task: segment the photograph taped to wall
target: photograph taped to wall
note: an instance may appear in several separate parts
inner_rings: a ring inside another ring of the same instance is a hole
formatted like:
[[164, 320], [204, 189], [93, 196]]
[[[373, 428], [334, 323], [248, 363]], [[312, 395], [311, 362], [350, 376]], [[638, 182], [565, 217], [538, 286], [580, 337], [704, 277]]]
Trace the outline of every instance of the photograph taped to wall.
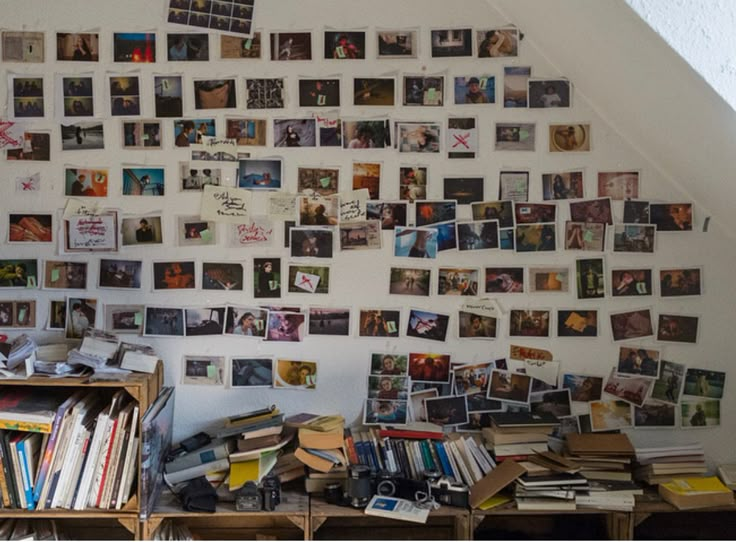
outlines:
[[281, 109], [285, 107], [284, 78], [271, 78], [269, 79], [246, 79], [246, 109]]
[[297, 191], [306, 195], [317, 194], [325, 196], [337, 194], [340, 169], [336, 167], [332, 168], [304, 167], [297, 167]]
[[168, 307], [157, 307], [145, 306], [144, 332], [144, 336], [175, 336], [184, 337], [184, 311], [182, 308]]
[[230, 378], [229, 383], [231, 388], [243, 388], [272, 387], [273, 383], [273, 358], [237, 358], [233, 357], [230, 361]]
[[641, 407], [649, 396], [655, 380], [639, 376], [618, 376], [614, 367], [608, 377], [603, 391], [608, 394], [616, 397], [633, 405]]
[[481, 104], [495, 104], [495, 76], [491, 75], [471, 75], [473, 76], [454, 77], [454, 105]]
[[633, 424], [632, 416], [631, 412], [633, 407], [630, 403], [619, 400], [603, 400], [599, 401], [589, 402], [591, 426], [592, 432], [617, 430], [631, 428]]
[[463, 251], [473, 251], [495, 249], [499, 248], [499, 233], [497, 220], [482, 220], [484, 221], [462, 222], [456, 222], [458, 250]]
[[394, 230], [394, 256], [399, 257], [424, 258], [429, 258], [433, 259], [437, 257], [438, 245], [438, 233], [430, 228], [422, 228], [396, 227]]
[[66, 117], [91, 117], [95, 115], [94, 104], [93, 81], [93, 77], [64, 77], [59, 77], [62, 94], [63, 115]]
[[217, 245], [217, 222], [206, 220], [202, 220], [198, 214], [191, 216], [177, 216], [177, 246], [192, 246]]
[[409, 353], [409, 359], [408, 372], [411, 379], [412, 383], [444, 383], [449, 384], [451, 381], [451, 356], [448, 354], [432, 353]]
[[312, 59], [312, 55], [311, 32], [306, 32], [270, 33], [270, 39], [271, 61], [304, 61]]
[[282, 185], [283, 162], [281, 158], [257, 159], [246, 158], [239, 161], [237, 187], [255, 190], [279, 190]]
[[478, 295], [479, 271], [477, 268], [460, 268], [440, 267], [438, 271], [439, 274], [437, 295], [457, 295], [474, 296]]
[[316, 147], [316, 122], [312, 117], [307, 119], [274, 119], [273, 123], [274, 143], [274, 147]]
[[53, 240], [53, 214], [45, 214], [15, 213], [10, 212], [8, 216], [8, 243], [51, 243]]
[[621, 346], [619, 350], [619, 356], [617, 368], [617, 373], [624, 376], [637, 376], [645, 378], [649, 378], [658, 379], [660, 375], [660, 351], [647, 348]]
[[132, 334], [141, 335], [143, 331], [144, 309], [144, 305], [127, 305], [105, 304], [104, 310], [105, 320], [104, 328], [106, 332], [122, 334]]
[[395, 338], [399, 336], [401, 314], [401, 310], [361, 308], [359, 313], [358, 330], [358, 336], [363, 337], [390, 337]]
[[[466, 395], [469, 396], [486, 393], [491, 372], [495, 367], [494, 362], [481, 362], [483, 363], [459, 365], [453, 366], [452, 388], [455, 396]], [[468, 410], [472, 410], [469, 401]]]
[[698, 296], [702, 294], [702, 267], [689, 267], [687, 268], [678, 268], [660, 269], [659, 273], [660, 289], [660, 297], [675, 297]]
[[363, 425], [377, 425], [381, 424], [400, 425], [406, 425], [408, 418], [408, 401], [381, 400], [377, 399], [366, 399], [364, 408]]
[[458, 313], [458, 337], [461, 339], [485, 339], [492, 340], [497, 338], [498, 319], [494, 317], [468, 311], [460, 310]]
[[425, 400], [437, 397], [440, 395], [436, 388], [430, 388], [425, 390], [413, 392], [410, 395], [410, 399], [409, 404], [411, 412], [411, 417], [414, 422], [426, 422], [427, 420], [425, 404]]
[[260, 59], [262, 47], [261, 36], [261, 32], [254, 32], [252, 37], [245, 37], [231, 36], [220, 34], [220, 59]]
[[699, 401], [683, 401], [680, 405], [680, 412], [681, 428], [689, 428], [721, 426], [721, 401], [717, 400], [701, 400]]
[[198, 192], [204, 190], [204, 187], [209, 185], [216, 186], [221, 186], [223, 178], [223, 172], [221, 168], [217, 168], [211, 167], [211, 162], [179, 162], [179, 181], [180, 191], [185, 192], [191, 191]]
[[588, 259], [576, 259], [576, 273], [577, 299], [596, 299], [605, 297], [605, 279], [604, 262], [603, 258], [592, 258]]
[[617, 171], [613, 172], [598, 172], [598, 197], [608, 197], [614, 200], [626, 200], [637, 199], [639, 196], [639, 189], [640, 175], [639, 171]]
[[109, 174], [107, 169], [87, 169], [65, 168], [65, 196], [84, 197], [107, 197]]
[[565, 250], [578, 250], [598, 252], [604, 251], [605, 245], [605, 233], [606, 223], [585, 222], [565, 221]]
[[601, 399], [603, 383], [603, 377], [586, 375], [582, 374], [564, 373], [561, 380], [561, 388], [565, 388], [570, 390], [570, 396], [572, 401], [581, 402], [587, 402]]
[[549, 338], [551, 336], [550, 332], [551, 322], [551, 310], [536, 309], [532, 310], [526, 309], [512, 309], [509, 313], [509, 337]]
[[445, 200], [456, 200], [458, 205], [475, 204], [484, 200], [484, 177], [445, 177], [443, 180], [443, 191]]
[[66, 302], [67, 307], [65, 337], [68, 339], [82, 339], [88, 329], [96, 327], [96, 319], [98, 303], [96, 299], [89, 298], [67, 297]]
[[[529, 171], [501, 171], [499, 174], [499, 200], [508, 200], [512, 202], [524, 202], [528, 201], [529, 189]], [[501, 227], [511, 227], [513, 224], [507, 226], [503, 225]]]
[[262, 308], [236, 305], [227, 307], [225, 322], [224, 334], [244, 337], [265, 338], [266, 332], [269, 310]]
[[549, 126], [549, 152], [587, 152], [591, 150], [591, 124], [571, 124], [557, 125], [553, 124]]
[[116, 260], [101, 258], [100, 260], [99, 267], [98, 288], [122, 289], [137, 289], [141, 288], [142, 260]]
[[415, 221], [417, 227], [427, 226], [433, 224], [455, 220], [457, 213], [457, 202], [453, 200], [417, 200], [415, 203]]
[[614, 224], [613, 241], [613, 252], [643, 253], [654, 253], [655, 249], [655, 240], [656, 226], [639, 224]]
[[365, 32], [359, 31], [325, 31], [323, 38], [325, 59], [347, 60], [356, 59], [365, 59]]
[[408, 360], [407, 355], [403, 354], [375, 353], [371, 353], [371, 364], [370, 375], [402, 375], [406, 376], [408, 373]]
[[353, 79], [353, 105], [358, 106], [368, 106], [391, 107], [395, 106], [396, 80], [390, 77], [380, 78], [357, 77]]
[[2, 45], [2, 62], [8, 62], [31, 63], [40, 63], [44, 62], [44, 49], [45, 41], [43, 32], [26, 32], [4, 31], [1, 33]]
[[200, 110], [223, 109], [232, 109], [236, 107], [236, 81], [234, 77], [230, 79], [210, 79], [202, 80], [198, 79], [193, 81], [193, 85], [195, 101], [195, 109]]
[[43, 77], [27, 77], [9, 76], [9, 80], [12, 90], [12, 106], [13, 118], [44, 118], [45, 110]]
[[162, 215], [147, 215], [145, 216], [127, 217], [122, 219], [122, 246], [128, 246], [144, 244], [160, 245], [163, 243], [162, 222]]
[[485, 292], [498, 294], [507, 293], [524, 293], [524, 267], [485, 267]]
[[457, 241], [455, 221], [446, 222], [427, 226], [427, 228], [436, 232], [437, 236], [437, 248], [438, 252], [457, 249]]
[[57, 61], [80, 61], [95, 62], [99, 61], [99, 35], [96, 33], [56, 33], [57, 51]]
[[183, 97], [182, 76], [168, 75], [166, 76], [154, 76], [154, 91], [155, 113], [156, 117], [174, 118], [181, 117], [183, 113]]
[[514, 213], [516, 225], [525, 224], [550, 223], [556, 222], [557, 208], [556, 204], [531, 203], [521, 202], [514, 202]]
[[415, 76], [405, 75], [403, 78], [403, 106], [442, 106], [444, 97], [444, 76]]
[[79, 289], [84, 290], [87, 286], [87, 262], [59, 261], [46, 260], [44, 263], [44, 288], [49, 289]]
[[648, 400], [640, 407], [634, 406], [634, 428], [672, 428], [676, 427], [676, 406], [654, 400]]
[[124, 121], [122, 124], [122, 148], [128, 150], [157, 150], [162, 148], [162, 127], [160, 121], [152, 120], [147, 120], [143, 121]]
[[489, 201], [471, 204], [472, 218], [473, 221], [491, 220], [497, 220], [499, 228], [513, 228], [514, 224], [513, 203], [510, 199], [506, 201]]
[[340, 201], [338, 195], [328, 196], [323, 196], [315, 194], [308, 196], [299, 196], [297, 200], [299, 209], [299, 220], [298, 222], [300, 226], [333, 226], [338, 224], [339, 218], [339, 205]]
[[617, 341], [633, 339], [646, 337], [650, 337], [654, 335], [651, 313], [649, 308], [612, 313], [611, 312], [610, 317], [613, 340]]
[[307, 258], [332, 258], [334, 242], [333, 239], [333, 231], [328, 229], [304, 227], [295, 227], [290, 229], [290, 253], [291, 257]]
[[[449, 117], [447, 126], [448, 128], [446, 137], [447, 153], [449, 159], [475, 159], [479, 150], [477, 119], [474, 117]], [[483, 199], [482, 194], [474, 200], [479, 201]]]
[[397, 147], [400, 153], [440, 153], [440, 148], [441, 126], [439, 123], [408, 122], [398, 122], [395, 124], [397, 133], [396, 137]]
[[409, 378], [405, 376], [400, 376], [374, 375], [368, 377], [368, 397], [383, 400], [408, 400], [409, 392]]
[[182, 365], [181, 372], [182, 376], [181, 385], [197, 385], [220, 386], [224, 384], [224, 378], [225, 358], [222, 356], [203, 356], [185, 355], [182, 360]]
[[522, 224], [515, 227], [515, 250], [518, 253], [535, 252], [552, 252], [556, 250], [556, 229], [555, 224]]
[[176, 61], [209, 61], [209, 34], [203, 33], [166, 33], [167, 59], [169, 62]]
[[724, 394], [726, 376], [725, 372], [693, 368], [688, 368], [685, 379], [685, 384], [683, 392], [685, 396], [694, 396], [715, 399], [722, 399]]
[[203, 336], [222, 335], [225, 321], [225, 307], [210, 307], [206, 308], [185, 308], [185, 336]]
[[83, 150], [97, 150], [104, 149], [104, 126], [102, 122], [79, 122], [74, 124], [68, 125], [61, 124], [62, 151]]
[[[238, 146], [266, 146], [267, 121], [264, 119], [240, 118], [226, 118], [226, 138], [235, 140]], [[206, 134], [210, 136], [215, 134]]]
[[288, 293], [329, 294], [330, 276], [330, 267], [326, 266], [315, 266], [295, 265], [289, 264]]
[[504, 67], [504, 108], [528, 108], [528, 81], [531, 75], [531, 67], [525, 66], [512, 66], [510, 67]]
[[647, 201], [635, 201], [625, 200], [624, 205], [623, 222], [626, 223], [649, 224], [649, 209], [650, 203]]
[[281, 298], [281, 259], [277, 257], [275, 258], [253, 258], [253, 271], [254, 293], [255, 298]]
[[519, 373], [514, 373], [495, 369], [492, 370], [487, 393], [487, 398], [498, 400], [508, 404], [528, 405], [530, 400], [532, 378], [527, 375]]
[[20, 148], [6, 150], [6, 160], [11, 161], [50, 161], [50, 133], [44, 132], [31, 132], [27, 131], [23, 133], [22, 144]]
[[532, 415], [539, 416], [546, 414], [551, 414], [559, 418], [570, 416], [572, 412], [572, 407], [569, 388], [568, 389], [552, 390], [533, 393], [530, 396], [530, 411]]
[[477, 50], [478, 58], [499, 58], [514, 57], [518, 56], [518, 49], [520, 36], [519, 30], [514, 27], [503, 27], [503, 28], [484, 30], [476, 30], [476, 38], [478, 45]]
[[665, 314], [661, 313], [658, 315], [657, 338], [658, 341], [692, 344], [697, 344], [699, 323], [699, 317], [695, 316], [688, 316], [676, 314]]
[[570, 274], [568, 267], [559, 267], [538, 266], [529, 268], [529, 289], [530, 293], [565, 293], [569, 291]]
[[339, 225], [340, 245], [340, 251], [365, 250], [381, 250], [381, 230], [380, 221], [375, 220], [366, 221], [343, 224]]
[[353, 190], [357, 190], [364, 189], [368, 190], [368, 197], [371, 201], [380, 199], [380, 191], [382, 162], [358, 162], [354, 161], [352, 169], [352, 186]]
[[136, 116], [140, 115], [140, 85], [138, 76], [111, 76], [109, 80], [111, 111], [111, 116]]
[[156, 62], [156, 33], [113, 33], [113, 34], [113, 62], [119, 62], [142, 63], [152, 63]]
[[410, 309], [407, 323], [406, 336], [409, 337], [445, 342], [449, 326], [450, 315], [429, 311], [417, 309]]
[[399, 174], [399, 185], [400, 199], [409, 201], [410, 203], [419, 200], [426, 199], [427, 195], [428, 177], [428, 168], [420, 166], [401, 166]]
[[545, 80], [533, 79], [528, 79], [528, 92], [529, 108], [569, 108], [571, 105], [571, 98], [572, 90], [570, 82], [565, 79], [549, 79]]
[[428, 422], [443, 426], [450, 425], [458, 425], [468, 423], [468, 411], [467, 396], [463, 395], [458, 397], [446, 397], [428, 398], [424, 400], [426, 412]]
[[10, 300], [0, 300], [0, 328], [36, 328], [36, 300], [24, 300], [20, 301]]
[[202, 290], [216, 290], [239, 291], [244, 289], [244, 273], [242, 264], [234, 262], [202, 262]]
[[362, 121], [342, 120], [342, 144], [344, 149], [361, 149], [386, 148], [390, 146], [389, 120], [360, 120]]
[[305, 333], [306, 323], [306, 315], [302, 313], [289, 312], [283, 311], [270, 311], [268, 318], [266, 340], [278, 342], [302, 342]]
[[655, 382], [651, 394], [651, 399], [674, 405], [678, 404], [684, 387], [687, 367], [683, 364], [661, 360], [659, 377]]
[[431, 58], [456, 57], [469, 57], [473, 55], [472, 33], [472, 29], [468, 28], [459, 28], [455, 29], [443, 29], [431, 31]]
[[393, 59], [406, 58], [416, 58], [418, 45], [418, 32], [415, 30], [398, 30], [382, 29], [376, 31], [377, 41], [377, 59], [389, 58]]
[[245, 224], [230, 224], [229, 246], [233, 248], [242, 248], [258, 244], [268, 246], [273, 243], [275, 230], [273, 221], [267, 216], [253, 216]]
[[122, 195], [127, 196], [163, 196], [165, 189], [165, 169], [153, 167], [130, 167], [122, 169]]
[[195, 289], [195, 263], [192, 259], [188, 261], [175, 261], [153, 262], [153, 290], [188, 289]]
[[254, 1], [250, 0], [221, 1], [201, 0], [192, 0], [190, 4], [189, 0], [168, 0], [167, 22], [197, 28], [210, 28], [220, 31], [230, 32], [235, 34], [247, 36], [251, 36], [254, 6]]
[[313, 390], [317, 388], [318, 366], [317, 361], [300, 361], [284, 359], [277, 359], [277, 363], [276, 370], [274, 374], [274, 388], [283, 388], [309, 390]]
[[550, 173], [542, 174], [543, 200], [580, 199], [584, 197], [584, 176], [582, 170]]
[[350, 336], [350, 313], [351, 311], [349, 307], [341, 308], [330, 308], [310, 307], [308, 313], [308, 334], [316, 336]]
[[649, 207], [650, 219], [650, 223], [656, 225], [658, 231], [692, 231], [693, 211], [691, 203], [673, 203], [659, 204], [651, 203]]
[[84, 215], [74, 215], [63, 221], [64, 235], [64, 252], [69, 253], [96, 252], [118, 252], [118, 220], [117, 211], [105, 211], [97, 215], [92, 216]]
[[395, 267], [390, 267], [390, 274], [389, 293], [395, 295], [414, 295], [426, 297], [430, 296], [431, 274], [431, 269]]

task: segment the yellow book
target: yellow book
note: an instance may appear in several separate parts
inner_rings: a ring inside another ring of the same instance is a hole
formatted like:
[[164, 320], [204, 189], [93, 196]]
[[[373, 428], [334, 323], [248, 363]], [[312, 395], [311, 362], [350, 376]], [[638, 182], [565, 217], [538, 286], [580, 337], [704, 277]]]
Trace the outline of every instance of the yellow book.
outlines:
[[234, 491], [240, 488], [250, 481], [258, 483], [270, 472], [275, 465], [278, 457], [278, 452], [263, 453], [260, 458], [247, 461], [231, 463], [230, 467], [229, 486], [230, 491]]
[[511, 497], [505, 495], [497, 494], [487, 499], [478, 506], [479, 509], [483, 511], [488, 510], [492, 508], [497, 507], [512, 501]]
[[702, 494], [717, 493], [722, 492], [729, 493], [732, 491], [722, 483], [719, 478], [715, 476], [709, 477], [677, 478], [668, 483], [662, 484], [669, 490], [677, 494], [684, 495], [697, 495]]
[[49, 423], [37, 422], [29, 422], [0, 419], [0, 429], [21, 431], [28, 432], [51, 433], [52, 431], [53, 421]]
[[704, 508], [720, 506], [734, 506], [734, 495], [732, 491], [722, 484], [718, 477], [692, 477], [690, 478], [677, 478], [669, 482], [659, 485], [659, 494], [663, 499], [679, 509], [687, 509]]

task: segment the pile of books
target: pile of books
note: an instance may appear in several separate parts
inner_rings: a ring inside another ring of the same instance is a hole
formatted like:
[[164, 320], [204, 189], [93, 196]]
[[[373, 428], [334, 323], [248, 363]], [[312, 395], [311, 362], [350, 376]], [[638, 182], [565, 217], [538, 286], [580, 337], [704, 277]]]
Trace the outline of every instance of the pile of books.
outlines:
[[339, 415], [329, 415], [323, 416], [304, 413], [290, 417], [286, 422], [289, 427], [298, 430], [298, 446], [293, 455], [306, 469], [305, 488], [308, 493], [322, 493], [327, 484], [338, 483], [344, 486], [347, 478], [347, 470], [348, 462], [345, 441], [344, 418]]
[[717, 476], [707, 477], [675, 478], [669, 482], [659, 485], [659, 493], [662, 498], [678, 509], [683, 510], [721, 506], [734, 506], [734, 493], [720, 481]]
[[513, 459], [517, 461], [526, 461], [529, 457], [537, 452], [548, 450], [548, 434], [559, 425], [557, 418], [552, 415], [533, 415], [529, 413], [505, 413], [492, 413], [491, 418], [492, 424], [490, 428], [483, 428], [482, 433], [486, 447], [491, 451], [498, 462], [508, 459]]
[[695, 443], [685, 445], [642, 448], [636, 448], [636, 467], [634, 473], [635, 479], [651, 485], [655, 485], [668, 482], [675, 478], [705, 474], [707, 470], [705, 459], [704, 450], [701, 444]]
[[632, 481], [632, 461], [635, 455], [633, 446], [626, 434], [602, 433], [571, 433], [566, 436], [566, 447], [569, 458], [575, 461], [580, 468], [580, 473], [590, 480], [607, 481]]
[[47, 390], [17, 388], [3, 394], [0, 405], [0, 452], [2, 463], [0, 474], [0, 490], [4, 507], [32, 510], [58, 508], [82, 510], [87, 508], [120, 509], [127, 503], [136, 477], [138, 452], [138, 405], [121, 389], [111, 397], [99, 390], [89, 391], [80, 390], [70, 397], [66, 394], [52, 393]]
[[588, 482], [585, 477], [577, 473], [569, 473], [560, 472], [548, 475], [531, 475], [527, 473], [516, 480], [516, 485], [514, 489], [514, 496], [518, 510], [576, 510], [576, 497], [579, 492], [587, 492], [589, 488]]

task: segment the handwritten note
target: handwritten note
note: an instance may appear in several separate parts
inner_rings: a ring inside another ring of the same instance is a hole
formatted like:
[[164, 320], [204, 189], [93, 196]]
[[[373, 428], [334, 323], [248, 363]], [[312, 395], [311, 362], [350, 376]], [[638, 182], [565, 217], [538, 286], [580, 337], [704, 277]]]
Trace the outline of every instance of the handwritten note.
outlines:
[[246, 222], [249, 216], [249, 209], [251, 202], [251, 192], [247, 190], [229, 187], [224, 187], [208, 185], [204, 187], [201, 203], [200, 215], [203, 220], [211, 220], [217, 222], [240, 224]]
[[63, 215], [63, 219], [66, 220], [73, 216], [95, 216], [100, 214], [99, 204], [96, 202], [86, 202], [76, 199], [70, 199], [66, 204]]
[[7, 120], [0, 119], [0, 149], [4, 149], [8, 150], [15, 149], [22, 149], [23, 147], [25, 130], [22, 124]]
[[243, 224], [239, 224], [235, 226], [235, 236], [232, 245], [236, 247], [245, 246], [253, 244], [271, 244], [274, 234], [274, 227], [269, 217], [254, 217], [253, 221]]
[[557, 385], [558, 374], [560, 365], [560, 362], [554, 361], [530, 360], [528, 359], [524, 361], [525, 370], [526, 374], [553, 386]]
[[232, 138], [218, 138], [210, 136], [203, 136], [201, 143], [190, 146], [193, 153], [195, 152], [205, 160], [230, 161], [235, 161], [238, 159], [237, 140]]
[[339, 126], [340, 122], [339, 113], [335, 112], [327, 113], [322, 112], [320, 113], [315, 113], [314, 117], [317, 123], [318, 128], [322, 129], [331, 128], [335, 128]]
[[509, 358], [517, 360], [525, 360], [529, 359], [547, 361], [552, 361], [553, 357], [551, 352], [546, 350], [516, 345], [510, 345], [510, 353]]
[[287, 194], [277, 194], [269, 197], [268, 206], [268, 214], [271, 218], [281, 220], [293, 220], [296, 215], [296, 210], [297, 200], [295, 195]]
[[117, 250], [117, 246], [116, 215], [113, 213], [94, 216], [71, 216], [66, 220], [68, 229], [67, 242], [67, 250], [73, 251], [76, 250]]
[[461, 306], [461, 310], [467, 312], [487, 317], [498, 318], [498, 311], [494, 300], [487, 298], [482, 298], [475, 301], [465, 303]]
[[360, 189], [346, 192], [339, 193], [340, 208], [339, 211], [339, 219], [341, 223], [346, 222], [354, 222], [365, 221], [367, 217], [367, 203], [369, 196], [369, 189]]

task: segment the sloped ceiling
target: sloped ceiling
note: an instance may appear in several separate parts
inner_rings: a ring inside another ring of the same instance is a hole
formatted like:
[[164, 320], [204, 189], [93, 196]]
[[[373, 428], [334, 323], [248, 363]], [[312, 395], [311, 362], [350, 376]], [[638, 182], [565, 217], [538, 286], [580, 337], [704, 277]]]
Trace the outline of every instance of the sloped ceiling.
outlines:
[[604, 119], [657, 167], [664, 176], [695, 202], [701, 215], [696, 222], [702, 224], [703, 214], [712, 217], [711, 226], [718, 224], [731, 238], [736, 238], [736, 112], [622, 0], [486, 0], [503, 18], [519, 26], [525, 34], [528, 46], [534, 47], [574, 83], [577, 93], [582, 94]]

